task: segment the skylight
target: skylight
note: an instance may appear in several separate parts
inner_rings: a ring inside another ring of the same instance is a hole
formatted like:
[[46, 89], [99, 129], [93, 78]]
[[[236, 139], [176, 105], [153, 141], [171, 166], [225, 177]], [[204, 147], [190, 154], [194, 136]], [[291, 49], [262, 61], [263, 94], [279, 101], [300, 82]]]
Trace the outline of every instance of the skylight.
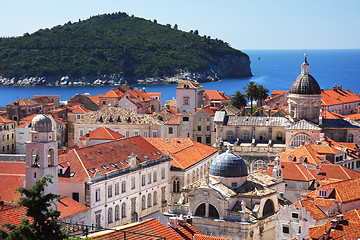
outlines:
[[115, 163], [110, 163], [109, 165], [114, 168], [118, 168], [117, 165], [113, 164]]
[[155, 152], [159, 155], [160, 155], [162, 154], [158, 151]]
[[70, 177], [74, 177], [75, 176], [75, 172], [71, 172], [70, 175]]
[[105, 165], [100, 166], [105, 170], [109, 170], [109, 168]]
[[150, 153], [154, 156], [156, 156], [156, 154], [152, 152]]
[[129, 163], [125, 158], [124, 160], [125, 162], [129, 164]]
[[88, 169], [89, 172], [93, 174], [95, 174], [95, 173], [92, 169]]
[[96, 167], [92, 169], [96, 172], [100, 171], [96, 168]]
[[121, 161], [118, 161], [123, 167], [124, 165]]
[[145, 158], [145, 159], [149, 159], [150, 158], [146, 155], [144, 154], [141, 156]]

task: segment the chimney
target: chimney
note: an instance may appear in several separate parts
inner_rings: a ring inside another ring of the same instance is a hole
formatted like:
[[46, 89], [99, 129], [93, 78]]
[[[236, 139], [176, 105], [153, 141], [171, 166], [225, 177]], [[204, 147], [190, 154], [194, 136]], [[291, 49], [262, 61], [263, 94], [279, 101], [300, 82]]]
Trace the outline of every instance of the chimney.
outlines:
[[339, 221], [336, 219], [332, 219], [330, 220], [331, 222], [331, 229], [336, 229], [337, 225], [338, 227]]
[[178, 218], [176, 217], [170, 217], [169, 220], [169, 226], [174, 229], [177, 229], [178, 227]]
[[183, 215], [182, 213], [178, 219], [179, 225], [181, 226], [185, 226], [186, 224], [186, 218], [185, 220]]

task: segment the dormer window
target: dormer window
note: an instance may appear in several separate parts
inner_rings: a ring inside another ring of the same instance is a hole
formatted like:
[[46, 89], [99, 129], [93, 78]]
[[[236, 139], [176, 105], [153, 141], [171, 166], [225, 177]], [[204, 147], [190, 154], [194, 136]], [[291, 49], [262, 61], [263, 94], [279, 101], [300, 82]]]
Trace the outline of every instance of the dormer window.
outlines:
[[318, 193], [319, 197], [321, 197], [325, 198], [326, 196], [326, 190], [319, 190]]

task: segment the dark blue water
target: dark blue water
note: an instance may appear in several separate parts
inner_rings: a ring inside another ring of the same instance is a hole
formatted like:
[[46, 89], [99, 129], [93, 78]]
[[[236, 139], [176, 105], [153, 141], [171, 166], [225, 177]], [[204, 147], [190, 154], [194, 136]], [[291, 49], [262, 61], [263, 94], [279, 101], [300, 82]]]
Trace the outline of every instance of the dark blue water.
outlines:
[[[263, 85], [270, 90], [288, 90], [292, 82], [300, 73], [300, 68], [304, 58], [304, 51], [300, 50], [247, 50], [246, 53], [250, 56], [251, 62], [251, 67], [254, 77], [243, 79], [226, 79], [216, 82], [201, 83], [205, 89], [215, 89], [221, 91], [225, 91], [229, 96], [238, 90], [242, 91], [245, 86], [252, 80], [259, 84]], [[308, 57], [308, 61], [310, 65], [310, 73], [318, 82], [321, 88], [327, 89], [340, 84], [346, 89], [350, 89], [356, 94], [360, 92], [360, 50], [307, 50]], [[93, 95], [105, 93], [115, 86], [103, 86], [95, 87], [91, 86], [75, 87], [3, 87], [0, 87], [0, 106], [4, 106], [18, 98], [32, 97], [33, 95], [46, 94], [60, 94], [60, 98], [64, 101], [78, 93], [89, 93]], [[162, 92], [163, 104], [174, 97], [176, 93], [176, 84], [151, 84], [149, 85], [135, 85], [139, 88], [146, 87], [147, 91]]]

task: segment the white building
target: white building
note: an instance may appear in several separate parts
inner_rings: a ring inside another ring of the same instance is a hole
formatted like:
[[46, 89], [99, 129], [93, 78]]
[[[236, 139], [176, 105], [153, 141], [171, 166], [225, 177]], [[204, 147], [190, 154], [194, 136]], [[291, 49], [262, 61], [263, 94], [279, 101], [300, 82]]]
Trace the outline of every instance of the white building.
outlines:
[[190, 111], [191, 113], [195, 113], [196, 109], [197, 108], [201, 107], [202, 104], [203, 106], [203, 88], [198, 82], [189, 80], [179, 80], [178, 82], [178, 86], [176, 89], [176, 103], [177, 109], [179, 113], [182, 113], [186, 111]]
[[78, 200], [91, 208], [91, 224], [104, 227], [112, 227], [125, 224], [153, 216], [159, 215], [160, 211], [165, 211], [169, 194], [168, 181], [169, 183], [169, 170], [171, 166], [171, 156], [166, 156], [140, 136], [125, 138], [91, 146], [72, 150], [69, 153], [59, 156], [59, 161], [60, 165], [64, 165], [64, 170], [59, 169], [59, 193], [63, 196], [69, 196]]

